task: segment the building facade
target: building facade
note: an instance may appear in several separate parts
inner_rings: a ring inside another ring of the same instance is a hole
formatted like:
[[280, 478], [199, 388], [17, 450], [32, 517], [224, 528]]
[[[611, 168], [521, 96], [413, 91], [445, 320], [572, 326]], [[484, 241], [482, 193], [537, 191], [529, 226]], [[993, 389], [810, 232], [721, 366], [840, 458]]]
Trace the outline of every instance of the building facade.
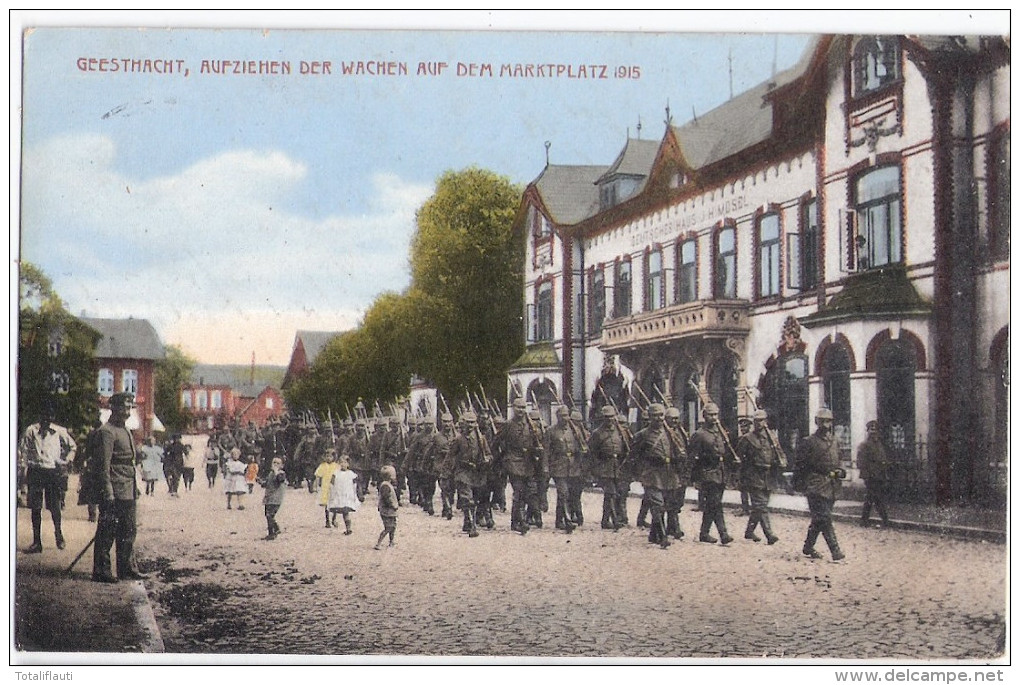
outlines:
[[109, 399], [114, 393], [129, 392], [135, 396], [136, 405], [128, 422], [128, 427], [135, 431], [136, 438], [145, 438], [164, 428], [155, 413], [155, 363], [164, 357], [164, 348], [156, 331], [149, 321], [142, 319], [110, 319], [81, 317], [80, 320], [101, 334], [95, 353], [97, 372], [96, 384], [102, 414], [107, 415]]
[[270, 418], [279, 417], [288, 412], [279, 387], [285, 372], [284, 367], [266, 366], [222, 365], [196, 364], [193, 368], [189, 382], [181, 387], [181, 405], [189, 412], [191, 419], [190, 431], [198, 433], [226, 427], [234, 420], [246, 425], [250, 422], [261, 428]]
[[813, 41], [798, 65], [678, 127], [669, 117], [660, 141], [628, 140], [617, 159], [606, 168], [548, 165], [526, 190], [516, 225], [528, 233], [524, 290], [528, 348], [511, 370], [511, 381], [544, 409], [565, 396], [591, 411], [610, 401], [634, 411], [649, 400], [664, 400], [680, 408], [687, 428], [694, 429], [703, 402], [711, 396], [728, 428], [735, 429], [737, 416], [763, 406], [791, 458], [820, 406], [830, 407], [849, 478], [858, 481], [855, 453], [868, 421], [877, 419], [892, 457], [897, 495], [943, 502], [1002, 499], [1006, 488], [1009, 248], [1009, 42], [997, 37], [823, 36]]

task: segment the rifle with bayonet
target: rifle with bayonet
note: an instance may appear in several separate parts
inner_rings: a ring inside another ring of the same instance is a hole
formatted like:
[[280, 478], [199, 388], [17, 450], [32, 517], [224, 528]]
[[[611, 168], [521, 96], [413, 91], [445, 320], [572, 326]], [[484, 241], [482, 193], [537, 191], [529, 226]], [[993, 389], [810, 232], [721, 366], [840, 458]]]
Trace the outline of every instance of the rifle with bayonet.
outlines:
[[[787, 468], [788, 463], [787, 458], [783, 450], [777, 437], [766, 422], [765, 427], [766, 436], [777, 457], [779, 462], [778, 466], [781, 470]], [[759, 407], [751, 391], [751, 388], [746, 388], [745, 393], [749, 400], [752, 406], [754, 411], [758, 411]]]
[[[662, 425], [670, 441], [675, 449], [686, 455], [687, 446], [686, 435], [684, 435], [683, 441], [666, 421], [664, 416]], [[634, 383], [631, 387], [636, 387], [639, 393], [646, 403], [645, 408], [653, 404], [638, 383]]]
[[[735, 464], [740, 464], [741, 460], [734, 449], [729, 439], [728, 435], [719, 418], [716, 415], [714, 422]], [[688, 383], [697, 392], [703, 407], [712, 402], [711, 398], [706, 393], [701, 390], [700, 386], [689, 380]]]
[[[689, 442], [689, 436], [682, 424], [678, 423], [677, 428], [683, 441], [681, 443], [685, 450]], [[664, 404], [671, 408], [673, 407], [670, 402], [669, 403], [660, 389], [653, 383], [653, 390], [657, 393]], [[664, 424], [670, 432], [674, 442], [677, 442], [676, 437], [668, 423], [664, 422]]]

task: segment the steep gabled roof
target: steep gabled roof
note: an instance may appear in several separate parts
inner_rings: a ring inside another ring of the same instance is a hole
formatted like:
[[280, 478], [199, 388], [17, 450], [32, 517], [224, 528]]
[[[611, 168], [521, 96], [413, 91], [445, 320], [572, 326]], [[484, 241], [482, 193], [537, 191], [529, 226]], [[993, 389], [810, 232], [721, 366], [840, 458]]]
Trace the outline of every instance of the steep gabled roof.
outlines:
[[605, 173], [597, 179], [595, 183], [600, 183], [615, 176], [634, 176], [647, 177], [657, 154], [661, 141], [629, 138], [613, 163]]
[[595, 182], [608, 170], [607, 166], [579, 165], [547, 165], [540, 175], [532, 184], [539, 194], [549, 214], [549, 219], [558, 225], [573, 225], [597, 213], [599, 209], [599, 193]]
[[306, 360], [309, 366], [311, 365], [328, 342], [342, 333], [339, 331], [296, 331], [295, 347], [299, 339], [305, 351]]
[[767, 96], [773, 91], [803, 76], [807, 71], [818, 45], [818, 39], [814, 38], [805, 50], [797, 64], [779, 73], [775, 77], [736, 96], [710, 111], [697, 115], [685, 124], [673, 127], [684, 158], [691, 168], [697, 170], [736, 154], [768, 139], [773, 132], [773, 108], [771, 100]]
[[81, 317], [80, 320], [100, 333], [102, 337], [98, 343], [95, 356], [102, 359], [136, 359], [156, 360], [164, 358], [164, 348], [154, 327], [146, 319], [108, 319]]
[[[271, 386], [279, 388], [282, 382], [286, 367], [266, 365], [256, 365], [253, 374], [251, 365], [229, 365], [195, 364], [190, 375], [190, 382], [195, 385], [203, 384], [207, 386], [229, 386], [238, 396], [247, 397], [255, 397], [265, 386]], [[254, 383], [251, 382], [254, 375]]]

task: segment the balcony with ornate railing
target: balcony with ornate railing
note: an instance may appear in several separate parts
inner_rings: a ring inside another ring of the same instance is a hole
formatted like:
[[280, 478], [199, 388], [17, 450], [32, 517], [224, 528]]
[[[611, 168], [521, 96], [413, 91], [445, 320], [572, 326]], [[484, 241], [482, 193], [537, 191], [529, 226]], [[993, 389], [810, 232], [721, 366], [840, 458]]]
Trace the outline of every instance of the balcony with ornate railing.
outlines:
[[606, 321], [602, 328], [601, 349], [606, 353], [664, 341], [696, 337], [707, 338], [746, 337], [750, 329], [749, 311], [750, 303], [745, 300], [702, 300], [639, 313]]

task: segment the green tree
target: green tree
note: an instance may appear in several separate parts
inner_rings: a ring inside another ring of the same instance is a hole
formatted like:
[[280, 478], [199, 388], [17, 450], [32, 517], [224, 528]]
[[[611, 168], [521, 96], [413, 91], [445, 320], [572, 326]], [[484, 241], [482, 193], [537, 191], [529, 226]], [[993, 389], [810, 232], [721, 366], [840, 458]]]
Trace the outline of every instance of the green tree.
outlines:
[[170, 344], [165, 346], [165, 357], [156, 361], [154, 379], [155, 386], [154, 411], [169, 432], [184, 432], [190, 424], [191, 414], [181, 403], [181, 387], [189, 381], [195, 360], [186, 355], [178, 346]]
[[66, 311], [49, 278], [36, 265], [21, 261], [19, 272], [19, 333], [17, 385], [18, 433], [37, 420], [44, 405], [48, 404], [54, 408], [56, 422], [81, 435], [99, 419], [94, 356], [100, 334]]
[[503, 396], [507, 369], [523, 352], [522, 302], [523, 266], [522, 236], [513, 234], [512, 224], [520, 203], [521, 190], [505, 178], [486, 170], [471, 168], [457, 172], [447, 172], [439, 179], [435, 193], [417, 212], [417, 229], [411, 245], [412, 282], [409, 295], [415, 302], [421, 354], [414, 359], [415, 370], [450, 397], [461, 396], [466, 389], [476, 390], [481, 383], [497, 396]]

